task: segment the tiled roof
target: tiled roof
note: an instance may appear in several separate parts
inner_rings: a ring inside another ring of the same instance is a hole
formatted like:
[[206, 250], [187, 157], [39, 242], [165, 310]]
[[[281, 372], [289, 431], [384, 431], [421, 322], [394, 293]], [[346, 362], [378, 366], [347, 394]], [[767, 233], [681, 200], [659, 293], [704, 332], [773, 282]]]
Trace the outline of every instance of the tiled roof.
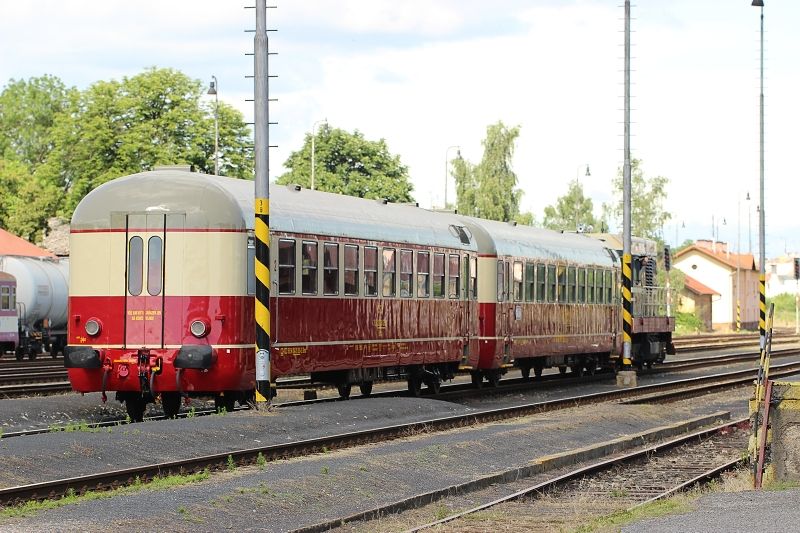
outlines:
[[714, 251], [703, 246], [691, 245], [676, 253], [674, 258], [677, 259], [693, 251], [700, 253], [716, 260], [734, 269], [738, 268], [746, 270], [756, 270], [754, 258], [753, 254], [741, 254], [729, 253], [722, 251]]
[[55, 257], [53, 254], [29, 242], [0, 228], [0, 255], [35, 257]]
[[719, 295], [718, 292], [710, 288], [688, 275], [686, 275], [684, 280], [684, 284], [685, 288], [699, 295]]

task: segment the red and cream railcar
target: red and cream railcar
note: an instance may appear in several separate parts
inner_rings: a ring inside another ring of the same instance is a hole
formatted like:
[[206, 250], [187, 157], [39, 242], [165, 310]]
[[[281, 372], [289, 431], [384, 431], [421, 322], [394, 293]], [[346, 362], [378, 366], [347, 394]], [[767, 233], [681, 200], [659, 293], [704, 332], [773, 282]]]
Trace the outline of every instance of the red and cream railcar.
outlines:
[[568, 367], [580, 374], [585, 370], [592, 372], [600, 365], [608, 362], [610, 354], [617, 352], [620, 340], [619, 265], [617, 255], [598, 240], [583, 234], [563, 233], [533, 227], [470, 218], [465, 220], [477, 239], [479, 252], [479, 274], [480, 362], [472, 373], [474, 383], [480, 384], [485, 376], [494, 385], [507, 367], [518, 366], [526, 378], [532, 368], [538, 377], [546, 367], [557, 366], [564, 372]]
[[[141, 419], [146, 403], [160, 394], [167, 415], [178, 412], [181, 394], [215, 394], [228, 409], [254, 390], [254, 308], [253, 182], [171, 170], [157, 170], [116, 179], [95, 189], [79, 204], [72, 218], [69, 338], [64, 360], [75, 391], [115, 391], [133, 419]], [[418, 392], [423, 382], [435, 389], [461, 367], [478, 365], [477, 245], [458, 216], [428, 212], [414, 207], [286, 187], [273, 187], [271, 202], [271, 286], [272, 375], [309, 374], [315, 379], [335, 383], [344, 397], [356, 383], [368, 394], [374, 380], [393, 374], [407, 377], [411, 391]]]

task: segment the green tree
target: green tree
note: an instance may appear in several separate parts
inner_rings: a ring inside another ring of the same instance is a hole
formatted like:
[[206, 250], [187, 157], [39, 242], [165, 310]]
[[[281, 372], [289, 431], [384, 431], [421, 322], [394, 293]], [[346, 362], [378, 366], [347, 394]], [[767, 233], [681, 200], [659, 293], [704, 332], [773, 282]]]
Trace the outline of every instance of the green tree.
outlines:
[[[58, 115], [52, 130], [53, 147], [44, 164], [37, 169], [36, 176], [43, 182], [59, 188], [66, 193], [58, 211], [68, 219], [77, 204], [90, 190], [121, 175], [149, 170], [159, 164], [191, 164], [199, 171], [214, 173], [214, 133], [213, 104], [202, 103], [204, 93], [202, 83], [176, 70], [151, 68], [138, 75], [118, 81], [99, 81], [80, 93], [71, 93], [65, 112]], [[241, 114], [224, 103], [219, 104], [220, 140], [220, 174], [241, 178], [252, 178], [252, 149], [249, 132]]]
[[583, 187], [577, 180], [572, 180], [569, 185], [567, 193], [557, 199], [555, 206], [549, 205], [544, 209], [544, 227], [555, 230], [563, 230], [574, 231], [578, 228], [592, 226], [595, 230], [599, 229], [599, 224], [593, 213], [593, 203], [591, 199], [584, 196]]
[[0, 159], [0, 227], [33, 242], [39, 241], [42, 235], [41, 231], [46, 225], [47, 219], [55, 212], [60, 195], [58, 189], [47, 183], [41, 181], [30, 174], [26, 165], [18, 161]]
[[465, 215], [503, 221], [514, 221], [533, 224], [535, 220], [531, 212], [520, 215], [519, 206], [522, 193], [517, 187], [517, 177], [512, 168], [512, 161], [516, 139], [519, 135], [519, 126], [509, 128], [500, 121], [487, 127], [486, 137], [483, 141], [484, 152], [481, 162], [475, 166], [460, 158], [454, 159], [452, 174], [456, 183], [458, 212]]
[[76, 89], [67, 89], [60, 79], [53, 76], [32, 77], [28, 81], [11, 79], [0, 95], [0, 157], [18, 160], [25, 164], [31, 172], [43, 162], [53, 147], [52, 129], [56, 116], [65, 109], [69, 101], [69, 95]]
[[[385, 198], [392, 202], [413, 202], [411, 192], [413, 187], [409, 180], [408, 168], [402, 164], [399, 156], [391, 154], [384, 139], [373, 141], [367, 139], [358, 131], [351, 133], [325, 124], [318, 130], [314, 140], [315, 174], [315, 189], [319, 190], [364, 198]], [[279, 184], [290, 184], [294, 183], [310, 188], [311, 184], [311, 134], [307, 134], [303, 146], [297, 151], [291, 153], [284, 165], [289, 170], [275, 180]]]
[[[662, 229], [667, 220], [671, 219], [671, 214], [664, 209], [663, 205], [667, 196], [666, 187], [669, 181], [666, 177], [658, 176], [648, 179], [641, 168], [641, 161], [637, 159], [632, 159], [631, 164], [631, 231], [632, 235], [654, 239], [660, 241]], [[603, 204], [603, 215], [606, 223], [610, 220], [614, 220], [617, 226], [621, 229], [623, 221], [623, 181], [622, 168], [612, 183], [617, 199], [613, 204]]]

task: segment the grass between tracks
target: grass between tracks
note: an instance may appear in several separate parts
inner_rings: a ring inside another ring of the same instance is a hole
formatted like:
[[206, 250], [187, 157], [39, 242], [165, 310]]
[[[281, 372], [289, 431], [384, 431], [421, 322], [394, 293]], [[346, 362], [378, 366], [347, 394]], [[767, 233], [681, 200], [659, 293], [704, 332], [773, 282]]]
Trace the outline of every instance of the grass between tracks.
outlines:
[[146, 490], [162, 490], [206, 480], [210, 475], [208, 469], [198, 473], [183, 475], [173, 475], [155, 478], [150, 481], [142, 481], [137, 478], [132, 485], [106, 491], [91, 491], [80, 495], [72, 491], [60, 498], [40, 501], [31, 501], [21, 505], [4, 508], [0, 510], [0, 518], [27, 517], [41, 511], [59, 508], [69, 505], [96, 500], [105, 499]]

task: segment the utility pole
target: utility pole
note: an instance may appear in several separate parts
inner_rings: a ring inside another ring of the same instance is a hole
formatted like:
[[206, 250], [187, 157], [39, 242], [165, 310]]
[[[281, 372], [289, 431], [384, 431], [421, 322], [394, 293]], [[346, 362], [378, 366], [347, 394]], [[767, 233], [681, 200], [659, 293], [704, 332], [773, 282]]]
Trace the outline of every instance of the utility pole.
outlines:
[[254, 99], [255, 194], [254, 213], [256, 295], [255, 299], [256, 375], [256, 405], [270, 402], [272, 395], [270, 349], [270, 312], [269, 308], [270, 288], [269, 213], [269, 123], [268, 56], [268, 38], [266, 28], [266, 0], [256, 0], [256, 30], [254, 40], [254, 80], [255, 84]]
[[760, 346], [762, 350], [766, 347], [766, 310], [765, 287], [765, 209], [764, 202], [765, 198], [764, 189], [764, 5], [763, 0], [753, 0], [751, 5], [760, 8], [760, 96], [759, 100], [760, 106], [760, 179], [759, 230], [760, 298], [760, 313], [759, 320]]
[[631, 168], [630, 143], [630, 0], [625, 0], [624, 70], [624, 152], [623, 175], [623, 244], [622, 277], [623, 285], [622, 289], [623, 299], [623, 342], [622, 367], [628, 369], [631, 365], [632, 313], [631, 230]]

